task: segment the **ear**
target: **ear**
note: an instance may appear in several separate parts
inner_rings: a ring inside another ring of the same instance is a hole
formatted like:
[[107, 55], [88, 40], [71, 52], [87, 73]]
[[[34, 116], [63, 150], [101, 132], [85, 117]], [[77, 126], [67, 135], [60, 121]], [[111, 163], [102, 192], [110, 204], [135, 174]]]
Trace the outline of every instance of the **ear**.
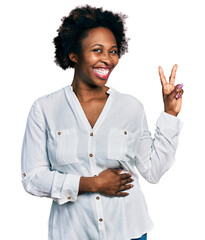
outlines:
[[75, 63], [77, 63], [78, 59], [77, 54], [75, 53], [69, 53], [69, 56], [70, 60], [74, 62]]

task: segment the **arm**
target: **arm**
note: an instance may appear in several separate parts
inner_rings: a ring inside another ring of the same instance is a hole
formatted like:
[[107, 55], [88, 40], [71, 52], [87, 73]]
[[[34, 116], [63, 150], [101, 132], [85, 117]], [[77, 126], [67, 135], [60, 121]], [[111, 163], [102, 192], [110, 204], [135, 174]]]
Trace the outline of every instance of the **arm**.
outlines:
[[139, 171], [145, 179], [152, 183], [157, 183], [160, 179], [163, 174], [170, 168], [174, 161], [178, 140], [179, 132], [180, 134], [181, 124], [180, 120], [176, 117], [181, 109], [182, 99], [183, 89], [182, 91], [183, 84], [178, 85], [174, 87], [177, 65], [174, 65], [169, 79], [169, 83], [167, 82], [161, 67], [159, 67], [159, 72], [160, 78], [162, 85], [163, 98], [164, 104], [164, 111], [159, 118], [157, 122], [156, 130], [154, 139], [151, 138], [151, 135], [148, 129], [146, 117], [143, 109], [142, 108], [140, 135], [135, 145], [136, 159], [136, 165]]
[[157, 183], [160, 179], [163, 174], [171, 167], [175, 160], [175, 155], [178, 143], [178, 139], [181, 128], [181, 123], [179, 119], [171, 115], [164, 112], [160, 115], [156, 124], [156, 129], [154, 139], [152, 139], [151, 135], [148, 129], [146, 117], [144, 110], [141, 116], [140, 131], [139, 139], [138, 137], [134, 145], [135, 159], [135, 163], [139, 171], [144, 178], [148, 181], [152, 183]]
[[23, 142], [22, 151], [22, 158], [21, 162], [22, 174], [22, 182], [25, 189], [28, 193], [41, 197], [47, 197], [51, 198], [60, 204], [62, 204], [68, 201], [76, 202], [77, 198], [79, 186], [80, 176], [73, 175], [69, 174], [64, 174], [57, 171], [50, 171], [50, 163], [48, 159], [47, 153], [46, 142], [46, 127], [44, 119], [38, 101], [36, 101], [33, 105], [29, 114]]

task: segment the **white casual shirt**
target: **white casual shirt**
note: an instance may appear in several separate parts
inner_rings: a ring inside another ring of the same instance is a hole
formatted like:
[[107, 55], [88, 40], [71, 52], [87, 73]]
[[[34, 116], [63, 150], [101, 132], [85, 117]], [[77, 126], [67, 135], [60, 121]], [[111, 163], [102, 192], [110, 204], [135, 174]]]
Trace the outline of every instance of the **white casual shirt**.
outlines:
[[[179, 119], [162, 111], [156, 125], [155, 139], [152, 139], [148, 130], [146, 118], [142, 104], [134, 97], [117, 91], [113, 88], [109, 88], [107, 92], [109, 96], [102, 111], [93, 128], [91, 127], [71, 85], [56, 92], [40, 98], [34, 102], [29, 114], [22, 149], [22, 180], [25, 190], [31, 194], [41, 197], [48, 197], [53, 199], [49, 222], [49, 240], [128, 240], [139, 237], [152, 229], [152, 225], [143, 194], [140, 189], [137, 170], [146, 180], [152, 183], [157, 183], [161, 177], [174, 162], [175, 155], [181, 124]], [[124, 172], [130, 172], [134, 180], [134, 187], [127, 191], [130, 195], [126, 197], [115, 197], [105, 196], [98, 193], [86, 193], [78, 196], [80, 176], [88, 177], [97, 175], [105, 169], [122, 167]]]

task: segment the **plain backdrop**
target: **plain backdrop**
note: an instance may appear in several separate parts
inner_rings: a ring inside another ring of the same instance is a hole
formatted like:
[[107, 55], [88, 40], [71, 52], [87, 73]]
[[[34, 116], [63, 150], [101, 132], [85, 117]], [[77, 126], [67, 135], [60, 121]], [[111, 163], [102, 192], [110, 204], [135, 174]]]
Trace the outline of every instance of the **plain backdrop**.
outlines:
[[147, 201], [148, 209], [155, 226], [148, 236], [149, 240], [205, 239], [204, 225], [205, 221], [205, 207], [204, 180], [205, 176], [204, 137], [205, 130], [204, 95], [205, 41], [204, 26], [205, 18], [203, 1], [175, 0], [112, 1], [108, 0], [101, 1], [37, 0], [33, 1], [19, 0], [8, 0], [0, 3], [0, 28], [1, 32], [0, 57], [0, 75], [1, 83], [0, 106], [1, 115], [0, 120], [1, 143], [0, 208], [1, 229], [0, 234], [0, 239], [47, 240], [47, 227], [51, 203], [50, 199], [32, 196], [24, 191], [21, 181], [21, 172], [20, 168], [21, 150], [26, 121], [30, 108], [35, 99], [64, 87], [72, 82], [73, 70], [64, 71], [55, 65], [53, 40], [61, 23], [61, 18], [68, 15], [75, 6], [88, 4], [128, 15], [126, 24], [129, 41], [129, 52], [121, 58], [119, 64], [111, 75], [107, 84], [119, 91], [130, 94], [138, 98], [144, 105], [150, 130], [154, 138], [155, 124], [163, 108], [161, 92], [161, 85], [158, 74], [158, 65], [162, 66], [168, 80], [173, 64], [178, 63], [176, 84], [184, 83], [183, 107], [178, 117], [184, 122], [180, 138], [175, 164], [162, 178], [159, 183], [155, 185], [148, 183], [140, 176], [141, 187]]

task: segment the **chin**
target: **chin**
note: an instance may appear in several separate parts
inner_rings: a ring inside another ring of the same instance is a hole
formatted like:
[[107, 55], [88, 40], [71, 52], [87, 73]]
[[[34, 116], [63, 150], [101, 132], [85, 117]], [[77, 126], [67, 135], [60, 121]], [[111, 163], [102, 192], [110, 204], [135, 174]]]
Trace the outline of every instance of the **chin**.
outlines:
[[88, 84], [93, 87], [104, 87], [106, 84], [108, 80], [109, 79], [103, 79], [105, 80], [99, 79], [91, 81], [90, 80]]
[[95, 84], [99, 87], [104, 87], [106, 84], [108, 80], [106, 80], [108, 79], [104, 80], [97, 81], [99, 82]]

